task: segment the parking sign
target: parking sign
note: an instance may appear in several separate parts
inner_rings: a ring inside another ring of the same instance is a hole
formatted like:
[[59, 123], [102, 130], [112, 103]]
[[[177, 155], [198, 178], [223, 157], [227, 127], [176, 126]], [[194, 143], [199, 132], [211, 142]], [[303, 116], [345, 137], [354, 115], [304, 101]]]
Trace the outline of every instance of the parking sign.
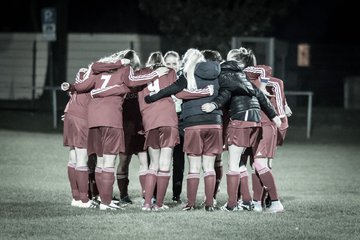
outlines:
[[42, 24], [42, 30], [44, 38], [48, 41], [56, 41], [56, 12], [55, 8], [43, 8], [41, 12]]

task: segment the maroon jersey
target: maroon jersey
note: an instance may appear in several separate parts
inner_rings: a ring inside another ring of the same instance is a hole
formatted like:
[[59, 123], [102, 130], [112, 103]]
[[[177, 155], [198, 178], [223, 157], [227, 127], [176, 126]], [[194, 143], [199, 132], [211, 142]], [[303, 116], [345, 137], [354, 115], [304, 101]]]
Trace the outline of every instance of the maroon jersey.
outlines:
[[[130, 66], [121, 66], [121, 63], [116, 63], [114, 64], [108, 64], [109, 69], [102, 67], [98, 69], [96, 65], [92, 67], [92, 72], [89, 77], [85, 79], [85, 80], [74, 85], [75, 90], [78, 92], [87, 92], [92, 91], [93, 99], [89, 102], [88, 117], [88, 124], [89, 128], [103, 126], [118, 128], [123, 128], [123, 124], [122, 105], [125, 97], [125, 93], [130, 91], [127, 87], [123, 88], [124, 85], [131, 87], [142, 85], [158, 77], [157, 72], [147, 72], [139, 71], [135, 73]], [[118, 68], [113, 66], [118, 64]]]
[[[251, 66], [244, 69], [244, 71], [247, 77], [255, 86], [260, 87], [260, 82], [263, 80], [268, 81], [271, 76], [272, 72], [272, 68], [269, 66], [262, 65], [258, 65], [256, 66]], [[272, 125], [274, 124], [266, 115], [262, 110], [261, 113], [261, 121], [262, 125]], [[271, 103], [274, 107], [273, 102], [269, 99]]]
[[[178, 117], [176, 111], [174, 102], [171, 97], [166, 97], [159, 100], [153, 103], [147, 104], [144, 99], [145, 96], [154, 94], [170, 85], [176, 81], [176, 72], [172, 69], [170, 69], [169, 73], [161, 77], [150, 83], [142, 90], [138, 94], [139, 103], [140, 109], [142, 115], [144, 128], [145, 132], [154, 129], [161, 127], [167, 126], [172, 127], [178, 127]], [[145, 68], [144, 71], [152, 71], [148, 68]]]
[[272, 69], [270, 66], [262, 65], [258, 65], [256, 66], [252, 66], [248, 67], [243, 70], [249, 80], [258, 87], [260, 86], [260, 82], [263, 80], [268, 81], [272, 74]]
[[283, 81], [280, 79], [274, 77], [270, 77], [270, 79], [266, 88], [269, 93], [275, 97], [273, 97], [269, 98], [276, 111], [277, 115], [281, 118], [282, 122], [280, 129], [284, 129], [288, 128], [288, 124], [287, 117], [285, 113], [286, 98], [284, 92], [284, 88]]
[[[85, 93], [81, 94], [74, 92], [71, 96], [64, 111], [65, 112], [74, 116], [87, 120], [88, 109], [88, 105], [91, 98], [90, 94], [89, 93]], [[80, 68], [76, 76], [75, 83], [83, 80], [85, 73], [89, 70], [85, 68]]]
[[79, 94], [75, 92], [76, 93], [73, 93], [69, 101], [66, 109], [66, 113], [69, 114], [76, 116], [83, 119], [87, 119], [88, 111], [88, 105], [90, 101], [91, 97], [89, 93], [85, 93]]
[[[74, 92], [71, 96], [64, 111], [66, 114], [64, 121], [63, 140], [64, 146], [76, 147], [81, 148], [87, 148], [88, 125], [87, 124], [87, 114], [88, 104], [91, 98], [89, 93], [85, 93], [79, 94]], [[76, 76], [75, 82], [83, 80], [84, 76], [88, 69], [84, 68], [80, 68]]]
[[[285, 97], [284, 90], [283, 81], [279, 79], [274, 77], [270, 77], [270, 79], [266, 87], [266, 90], [273, 96], [269, 98], [269, 99], [276, 112], [277, 115], [281, 118], [282, 122], [282, 123], [279, 129], [284, 129], [288, 128], [288, 124], [287, 117], [285, 113], [286, 98]], [[262, 123], [270, 125], [273, 124], [271, 120], [262, 112]]]

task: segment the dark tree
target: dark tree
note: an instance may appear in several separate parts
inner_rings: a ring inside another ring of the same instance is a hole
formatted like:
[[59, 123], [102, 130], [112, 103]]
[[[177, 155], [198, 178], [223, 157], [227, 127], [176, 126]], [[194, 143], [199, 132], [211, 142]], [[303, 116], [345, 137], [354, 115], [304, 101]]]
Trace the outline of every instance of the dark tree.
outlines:
[[214, 49], [224, 52], [230, 48], [231, 40], [231, 36], [264, 36], [273, 30], [272, 24], [274, 19], [278, 17], [285, 16], [290, 8], [296, 4], [297, 0], [280, 0], [276, 1], [264, 0], [225, 0], [219, 1], [199, 0], [195, 1], [187, 0], [176, 1], [162, 0], [140, 0], [140, 8], [147, 13], [155, 18], [159, 23], [159, 30], [167, 40], [169, 48], [173, 48], [179, 51], [184, 51], [190, 47]]

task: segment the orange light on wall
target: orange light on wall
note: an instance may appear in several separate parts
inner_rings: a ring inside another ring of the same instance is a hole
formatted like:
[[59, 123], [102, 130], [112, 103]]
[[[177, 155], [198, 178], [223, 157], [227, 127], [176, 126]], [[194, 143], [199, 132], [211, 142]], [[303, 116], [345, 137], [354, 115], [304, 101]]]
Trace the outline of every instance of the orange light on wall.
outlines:
[[300, 43], [302, 44], [298, 44], [297, 62], [297, 65], [300, 67], [309, 67], [310, 65], [310, 45], [306, 43]]

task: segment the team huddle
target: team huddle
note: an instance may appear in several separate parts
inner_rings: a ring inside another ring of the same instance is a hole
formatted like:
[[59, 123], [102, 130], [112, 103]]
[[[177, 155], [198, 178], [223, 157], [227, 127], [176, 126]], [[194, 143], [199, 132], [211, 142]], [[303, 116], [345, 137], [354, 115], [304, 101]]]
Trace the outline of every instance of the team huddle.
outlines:
[[[187, 198], [181, 210], [188, 211], [197, 209], [196, 203], [200, 176], [204, 177], [204, 210], [209, 211], [220, 210], [228, 212], [245, 210], [250, 211], [274, 213], [283, 212], [284, 208], [279, 199], [271, 164], [278, 146], [282, 146], [288, 127], [287, 119], [292, 113], [285, 100], [283, 81], [272, 76], [272, 67], [257, 64], [253, 50], [242, 48], [230, 50], [225, 62], [218, 51], [208, 50], [188, 49], [182, 58], [174, 51], [169, 51], [163, 56], [161, 52], [152, 52], [143, 68], [134, 50], [124, 50], [103, 58], [78, 71], [74, 84], [63, 82], [61, 88], [69, 94], [70, 98], [64, 112], [64, 146], [69, 147], [68, 176], [72, 194], [71, 206], [83, 208], [97, 208], [101, 210], [119, 210], [132, 203], [128, 193], [130, 160], [135, 153], [140, 161], [139, 178], [143, 200], [141, 207], [141, 211], [157, 211], [170, 209], [164, 202], [170, 180], [172, 177], [173, 203], [181, 203], [182, 184], [184, 175], [185, 153], [188, 160], [187, 187]], [[216, 197], [223, 174], [223, 151], [228, 151], [228, 170], [226, 174], [227, 200], [221, 207], [217, 207]], [[248, 162], [252, 169], [252, 195], [248, 184], [249, 174], [247, 168]], [[120, 194], [119, 200], [113, 196], [113, 187], [116, 178]], [[119, 163], [116, 169], [116, 159], [119, 155]]]

